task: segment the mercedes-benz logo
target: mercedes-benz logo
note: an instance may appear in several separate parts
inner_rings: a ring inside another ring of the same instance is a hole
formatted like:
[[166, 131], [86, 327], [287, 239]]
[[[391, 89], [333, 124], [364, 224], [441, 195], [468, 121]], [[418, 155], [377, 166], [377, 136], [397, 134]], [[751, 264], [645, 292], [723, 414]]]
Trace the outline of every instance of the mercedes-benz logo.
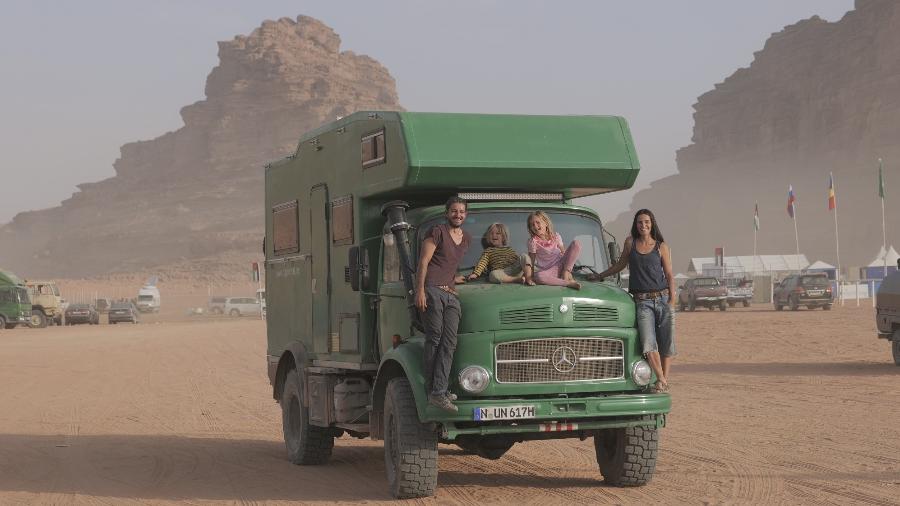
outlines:
[[560, 346], [554, 350], [551, 358], [551, 362], [556, 370], [561, 373], [567, 373], [572, 371], [576, 367], [578, 358], [574, 349], [568, 346]]

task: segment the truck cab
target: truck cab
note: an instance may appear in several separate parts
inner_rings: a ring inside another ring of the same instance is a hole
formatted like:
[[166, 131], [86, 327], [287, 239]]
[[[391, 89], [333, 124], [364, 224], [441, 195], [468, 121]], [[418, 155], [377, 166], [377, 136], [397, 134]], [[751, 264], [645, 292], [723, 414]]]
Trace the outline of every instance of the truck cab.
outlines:
[[32, 304], [31, 319], [31, 327], [43, 328], [50, 324], [62, 325], [64, 310], [65, 310], [58, 286], [53, 281], [33, 280], [26, 280], [25, 283], [29, 290]]
[[28, 289], [22, 280], [10, 272], [0, 270], [0, 330], [14, 328], [19, 325], [28, 325], [31, 321], [31, 311], [32, 305]]
[[158, 313], [161, 305], [161, 299], [158, 287], [151, 285], [145, 285], [139, 289], [138, 296], [136, 302], [137, 307], [140, 312], [149, 313]]
[[[635, 305], [630, 295], [613, 283], [588, 281], [587, 274], [605, 270], [619, 249], [594, 210], [572, 204], [572, 198], [630, 188], [640, 168], [626, 121], [620, 117], [450, 114], [371, 111], [354, 114], [303, 135], [294, 154], [266, 167], [266, 223], [267, 365], [274, 398], [280, 403], [288, 460], [300, 465], [323, 464], [330, 458], [335, 438], [343, 434], [384, 440], [389, 491], [397, 498], [431, 496], [437, 484], [437, 443], [451, 443], [483, 458], [498, 459], [516, 443], [544, 439], [592, 438], [600, 472], [609, 484], [638, 486], [649, 482], [655, 469], [659, 431], [672, 404], [668, 394], [650, 393], [653, 374], [643, 358], [635, 324]], [[473, 237], [472, 245], [461, 263], [459, 274], [470, 274], [482, 250], [478, 240], [493, 222], [508, 225], [511, 247], [524, 254], [529, 213], [540, 209], [549, 215], [564, 241], [578, 240], [582, 248], [573, 273], [583, 289], [550, 286], [498, 285], [480, 279], [457, 286], [462, 312], [451, 373], [451, 391], [457, 395], [458, 414], [428, 406], [423, 384], [423, 326], [413, 303], [418, 247], [430, 227], [444, 220], [444, 202], [454, 194], [470, 202], [464, 227]]]

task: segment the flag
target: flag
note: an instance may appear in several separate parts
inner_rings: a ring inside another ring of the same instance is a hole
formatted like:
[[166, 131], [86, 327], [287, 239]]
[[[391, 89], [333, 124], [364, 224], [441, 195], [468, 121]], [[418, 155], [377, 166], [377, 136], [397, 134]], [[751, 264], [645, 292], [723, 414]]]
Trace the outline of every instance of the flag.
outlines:
[[795, 210], [794, 208], [796, 199], [791, 185], [789, 185], [789, 190], [787, 207], [787, 211], [790, 217], [793, 218], [795, 217]]
[[258, 262], [252, 262], [251, 265], [251, 277], [252, 281], [254, 281], [258, 282], [260, 279], [259, 266]]
[[755, 205], [754, 218], [754, 230], [759, 230], [760, 228], [760, 223], [758, 211], [758, 201]]
[[882, 160], [880, 157], [879, 160], [878, 185], [878, 191], [879, 197], [883, 200], [885, 195], [884, 188], [883, 173]]
[[830, 174], [829, 178], [828, 199], [828, 210], [832, 210], [836, 209], [836, 198], [835, 194], [833, 178], [833, 174]]

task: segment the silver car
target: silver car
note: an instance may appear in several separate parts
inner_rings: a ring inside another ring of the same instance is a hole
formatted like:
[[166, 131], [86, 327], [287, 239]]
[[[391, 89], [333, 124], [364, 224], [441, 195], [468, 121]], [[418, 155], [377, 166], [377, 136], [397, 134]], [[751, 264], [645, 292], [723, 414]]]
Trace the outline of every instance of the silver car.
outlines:
[[261, 305], [255, 298], [249, 297], [230, 297], [225, 300], [224, 311], [225, 313], [233, 317], [253, 315], [258, 316], [261, 314]]

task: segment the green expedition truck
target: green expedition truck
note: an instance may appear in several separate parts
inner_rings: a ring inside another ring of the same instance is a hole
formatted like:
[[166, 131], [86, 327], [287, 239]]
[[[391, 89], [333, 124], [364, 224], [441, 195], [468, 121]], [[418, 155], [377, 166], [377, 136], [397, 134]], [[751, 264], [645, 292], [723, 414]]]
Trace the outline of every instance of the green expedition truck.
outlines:
[[18, 325], [26, 325], [30, 323], [32, 305], [27, 288], [21, 279], [11, 272], [0, 270], [0, 330], [14, 328]]
[[[641, 485], [651, 480], [657, 457], [658, 433], [672, 404], [667, 394], [650, 394], [647, 386], [655, 378], [643, 358], [635, 326], [635, 307], [630, 295], [613, 283], [585, 281], [586, 274], [605, 270], [619, 249], [593, 210], [571, 204], [572, 198], [630, 188], [640, 168], [627, 123], [620, 117], [490, 115], [389, 112], [359, 112], [303, 135], [295, 153], [265, 167], [266, 228], [267, 366], [274, 397], [281, 405], [288, 459], [295, 464], [323, 464], [330, 458], [335, 438], [343, 434], [384, 440], [388, 489], [397, 498], [432, 496], [437, 483], [439, 443], [453, 444], [487, 459], [499, 459], [514, 443], [532, 440], [593, 437], [599, 469], [608, 484]], [[413, 303], [417, 248], [429, 227], [444, 220], [444, 202], [453, 194], [470, 200], [465, 228], [475, 239], [461, 265], [461, 274], [470, 273], [482, 251], [477, 240], [494, 221], [508, 224], [512, 248], [525, 253], [527, 215], [538, 208], [548, 213], [566, 242], [578, 238], [583, 248], [574, 273], [584, 286], [580, 291], [554, 286], [498, 285], [477, 281], [458, 286], [462, 314], [450, 382], [460, 411], [454, 415], [427, 405], [423, 384], [423, 330]]]

